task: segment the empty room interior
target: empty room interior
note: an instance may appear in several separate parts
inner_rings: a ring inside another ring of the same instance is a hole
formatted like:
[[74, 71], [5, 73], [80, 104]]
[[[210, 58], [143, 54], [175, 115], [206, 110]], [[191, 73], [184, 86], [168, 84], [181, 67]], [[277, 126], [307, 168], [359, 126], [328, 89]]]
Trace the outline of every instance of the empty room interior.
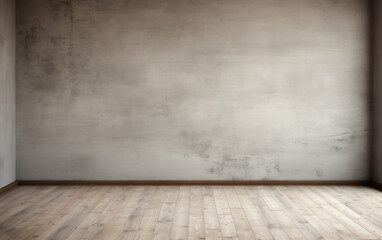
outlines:
[[272, 240], [331, 240], [382, 239], [382, 0], [0, 0], [0, 240], [32, 239], [179, 240]]

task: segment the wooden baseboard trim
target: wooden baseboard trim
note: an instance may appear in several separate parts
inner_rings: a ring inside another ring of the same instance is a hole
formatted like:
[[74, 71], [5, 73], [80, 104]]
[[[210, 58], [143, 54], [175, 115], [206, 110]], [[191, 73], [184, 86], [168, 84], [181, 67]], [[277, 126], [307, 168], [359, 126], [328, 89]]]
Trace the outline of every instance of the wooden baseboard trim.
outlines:
[[376, 189], [380, 191], [382, 191], [382, 184], [378, 183], [373, 181], [372, 183], [371, 181], [371, 186]]
[[15, 181], [11, 183], [2, 188], [0, 188], [0, 195], [5, 193], [9, 191], [18, 186], [18, 181]]
[[285, 180], [287, 181], [281, 180], [19, 180], [18, 183], [20, 185], [360, 185], [365, 186], [370, 185], [370, 181], [358, 180], [339, 180], [341, 181], [333, 180]]

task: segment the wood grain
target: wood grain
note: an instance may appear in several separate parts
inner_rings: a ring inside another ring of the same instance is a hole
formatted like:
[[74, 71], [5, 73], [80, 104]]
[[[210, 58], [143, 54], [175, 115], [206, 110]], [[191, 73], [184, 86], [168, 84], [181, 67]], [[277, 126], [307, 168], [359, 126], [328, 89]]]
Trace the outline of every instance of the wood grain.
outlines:
[[226, 186], [208, 185], [181, 186], [177, 185], [165, 186], [118, 186], [21, 186], [0, 196], [0, 239], [73, 239], [129, 239], [134, 240], [169, 239], [173, 240], [200, 239], [229, 239], [233, 240], [268, 239], [326, 239], [331, 240], [382, 239], [382, 193], [372, 188], [360, 186]]

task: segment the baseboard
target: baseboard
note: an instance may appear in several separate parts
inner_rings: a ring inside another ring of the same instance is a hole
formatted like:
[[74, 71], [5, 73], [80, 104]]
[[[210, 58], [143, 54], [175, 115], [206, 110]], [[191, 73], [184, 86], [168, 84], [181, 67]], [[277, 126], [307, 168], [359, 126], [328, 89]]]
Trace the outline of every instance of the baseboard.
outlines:
[[15, 181], [11, 183], [0, 189], [0, 195], [5, 193], [9, 191], [18, 186], [18, 181]]
[[380, 191], [382, 191], [382, 184], [378, 183], [373, 181], [372, 183], [371, 181], [371, 186], [376, 189]]
[[366, 186], [370, 185], [370, 181], [358, 180], [284, 180], [218, 180], [18, 180], [19, 185], [359, 185]]

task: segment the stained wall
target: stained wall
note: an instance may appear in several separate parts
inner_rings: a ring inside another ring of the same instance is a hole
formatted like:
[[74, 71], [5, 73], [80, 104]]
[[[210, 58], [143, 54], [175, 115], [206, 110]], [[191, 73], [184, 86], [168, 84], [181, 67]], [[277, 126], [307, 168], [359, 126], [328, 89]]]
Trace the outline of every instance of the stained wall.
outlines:
[[369, 69], [368, 2], [363, 0], [236, 0], [232, 1], [218, 0], [117, 0], [113, 1], [97, 0], [17, 0], [17, 179], [158, 179], [176, 179], [335, 180], [363, 180], [369, 178], [370, 163], [368, 159], [369, 126], [368, 97]]

